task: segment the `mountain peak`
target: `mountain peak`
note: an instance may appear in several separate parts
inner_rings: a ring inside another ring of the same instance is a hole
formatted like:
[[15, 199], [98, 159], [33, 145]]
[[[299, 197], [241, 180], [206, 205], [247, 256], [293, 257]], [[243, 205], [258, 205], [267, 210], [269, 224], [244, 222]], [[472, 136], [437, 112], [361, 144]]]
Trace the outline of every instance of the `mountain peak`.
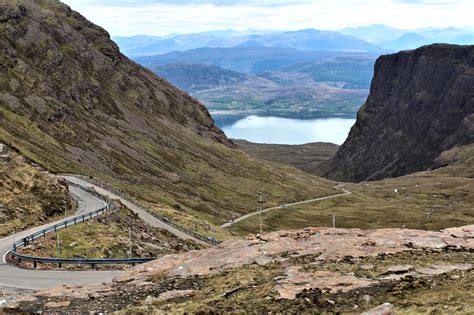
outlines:
[[456, 146], [463, 146], [474, 142], [474, 100], [471, 95], [471, 88], [474, 84], [474, 46], [462, 46], [443, 44], [435, 44], [408, 51], [382, 56], [376, 61], [375, 72], [369, 97], [358, 113], [357, 120], [346, 141], [339, 150], [336, 157], [326, 165], [325, 173], [336, 179], [358, 181], [370, 180], [401, 176], [414, 172], [426, 170], [435, 165], [435, 159], [444, 151], [449, 150]]

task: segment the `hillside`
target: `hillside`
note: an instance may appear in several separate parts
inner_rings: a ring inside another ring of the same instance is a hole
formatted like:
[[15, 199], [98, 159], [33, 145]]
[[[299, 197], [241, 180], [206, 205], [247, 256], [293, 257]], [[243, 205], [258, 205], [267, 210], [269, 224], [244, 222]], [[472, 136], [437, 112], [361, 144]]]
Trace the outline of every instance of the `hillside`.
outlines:
[[310, 172], [310, 171], [315, 169], [320, 163], [333, 157], [339, 147], [338, 145], [331, 143], [311, 143], [300, 145], [261, 144], [252, 143], [244, 140], [234, 140], [234, 141], [238, 148], [246, 152], [253, 157], [281, 164], [290, 165], [302, 170]]
[[67, 185], [59, 180], [44, 174], [28, 163], [25, 159], [15, 152], [7, 148], [4, 144], [0, 143], [0, 238], [10, 235], [14, 230], [19, 231], [32, 226], [58, 219], [63, 217], [66, 211], [70, 214], [73, 209], [73, 204], [68, 193]]
[[474, 143], [474, 98], [471, 90], [474, 85], [474, 46], [433, 45], [423, 47], [413, 51], [407, 51], [381, 57], [376, 61], [375, 74], [368, 99], [359, 111], [356, 124], [352, 129], [346, 142], [342, 145], [333, 159], [324, 163], [322, 168], [314, 171], [333, 179], [352, 181], [373, 180], [399, 176], [436, 167], [435, 159], [443, 152], [454, 147]]
[[210, 65], [203, 64], [175, 63], [161, 65], [157, 64], [147, 67], [152, 71], [161, 77], [185, 91], [190, 93], [215, 89], [223, 87], [235, 85], [243, 82], [249, 80], [248, 76], [244, 74]]
[[[211, 65], [182, 63], [174, 63], [162, 65], [156, 64], [148, 66], [149, 69], [187, 92], [204, 103], [211, 112], [250, 114], [261, 114], [290, 117], [311, 118], [342, 116], [353, 117], [366, 98], [369, 90], [343, 88], [337, 87], [350, 85], [346, 82], [317, 82], [308, 74], [304, 73], [275, 71], [263, 73], [259, 75], [248, 75]], [[342, 75], [338, 78], [343, 80]]]
[[14, 1], [22, 5], [1, 4], [0, 13], [0, 115], [0, 140], [11, 143], [25, 155], [51, 171], [86, 173], [98, 177], [144, 201], [152, 203], [163, 203], [174, 207], [177, 211], [197, 216], [213, 223], [225, 222], [232, 216], [250, 211], [256, 207], [256, 190], [266, 191], [270, 196], [269, 203], [274, 204], [312, 198], [333, 193], [332, 183], [283, 166], [279, 167], [255, 160], [235, 148], [233, 144], [214, 124], [208, 112], [203, 105], [191, 97], [125, 57], [103, 29], [93, 24], [67, 6], [52, 0], [35, 1]]

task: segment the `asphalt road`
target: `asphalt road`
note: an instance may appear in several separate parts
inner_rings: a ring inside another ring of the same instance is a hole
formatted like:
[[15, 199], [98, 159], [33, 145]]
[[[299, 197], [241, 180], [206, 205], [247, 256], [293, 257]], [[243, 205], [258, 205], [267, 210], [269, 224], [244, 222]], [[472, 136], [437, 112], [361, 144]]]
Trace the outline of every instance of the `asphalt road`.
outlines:
[[[32, 270], [22, 269], [6, 264], [5, 257], [12, 247], [13, 239], [17, 240], [47, 227], [62, 222], [58, 221], [17, 233], [13, 236], [6, 237], [0, 240], [0, 290], [30, 290], [45, 289], [55, 287], [62, 285], [70, 285], [75, 284], [79, 285], [86, 284], [106, 282], [110, 282], [121, 271], [54, 271]], [[91, 196], [85, 192], [75, 187], [69, 187], [71, 196], [78, 201], [78, 207], [74, 216], [89, 213], [104, 207], [104, 202]]]
[[110, 197], [112, 199], [117, 199], [121, 201], [124, 205], [137, 214], [141, 220], [152, 226], [168, 230], [171, 233], [181, 239], [192, 240], [203, 245], [210, 245], [185, 233], [173, 227], [153, 216], [148, 213], [139, 207], [117, 195], [111, 192], [100, 187], [78, 178], [71, 176], [61, 176], [71, 182], [78, 184], [84, 187], [94, 188], [99, 194]]
[[[263, 209], [261, 212], [264, 213], [270, 211], [280, 209], [284, 209], [293, 206], [305, 204], [335, 198], [351, 194], [353, 193], [344, 189], [340, 186], [336, 188], [342, 189], [343, 193], [333, 195], [325, 197], [317, 198], [298, 202], [286, 204], [269, 208]], [[260, 214], [260, 210], [255, 212], [249, 213], [238, 218], [230, 222], [224, 223], [226, 224], [221, 225], [222, 228], [226, 228], [231, 226], [236, 223], [246, 219], [253, 216]]]

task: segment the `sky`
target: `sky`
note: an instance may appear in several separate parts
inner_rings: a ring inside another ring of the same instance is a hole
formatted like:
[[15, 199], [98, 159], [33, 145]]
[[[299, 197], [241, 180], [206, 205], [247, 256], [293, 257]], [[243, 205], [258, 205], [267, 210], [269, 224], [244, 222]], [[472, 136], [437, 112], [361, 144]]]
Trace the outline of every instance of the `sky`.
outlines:
[[472, 15], [474, 11], [474, 0], [276, 0], [113, 0], [61, 0], [93, 22], [103, 27], [114, 36], [129, 36], [143, 34], [162, 36], [172, 33], [192, 33], [213, 30], [236, 29], [295, 30], [309, 28], [328, 30], [337, 30], [342, 28], [375, 24], [384, 24], [399, 28], [408, 29], [431, 27], [474, 27]]

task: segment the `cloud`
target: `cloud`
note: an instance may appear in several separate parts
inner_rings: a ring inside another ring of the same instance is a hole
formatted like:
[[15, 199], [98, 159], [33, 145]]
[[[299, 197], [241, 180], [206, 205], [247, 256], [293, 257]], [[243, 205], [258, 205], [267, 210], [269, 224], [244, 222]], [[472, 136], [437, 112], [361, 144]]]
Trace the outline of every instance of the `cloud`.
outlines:
[[424, 27], [445, 27], [449, 26], [462, 27], [473, 27], [471, 14], [474, 10], [472, 0], [292, 0], [218, 0], [71, 0], [62, 0], [94, 22], [100, 25], [116, 36], [127, 36], [139, 34], [164, 35], [171, 33], [188, 33], [230, 28], [244, 30], [249, 28], [264, 29], [293, 30], [307, 28], [327, 29], [336, 30], [344, 27], [377, 24], [384, 24], [405, 29]]
[[393, 2], [398, 3], [402, 3], [412, 5], [435, 6], [441, 6], [457, 4], [464, 2], [461, 0], [392, 0]]
[[66, 0], [67, 3], [75, 3], [83, 5], [88, 5], [99, 4], [105, 6], [128, 7], [139, 7], [163, 4], [167, 4], [179, 6], [190, 5], [204, 5], [209, 4], [219, 6], [251, 5], [258, 6], [283, 6], [301, 4], [314, 2], [314, 0], [259, 0], [261, 1], [255, 0], [104, 0], [100, 1], [88, 0]]

